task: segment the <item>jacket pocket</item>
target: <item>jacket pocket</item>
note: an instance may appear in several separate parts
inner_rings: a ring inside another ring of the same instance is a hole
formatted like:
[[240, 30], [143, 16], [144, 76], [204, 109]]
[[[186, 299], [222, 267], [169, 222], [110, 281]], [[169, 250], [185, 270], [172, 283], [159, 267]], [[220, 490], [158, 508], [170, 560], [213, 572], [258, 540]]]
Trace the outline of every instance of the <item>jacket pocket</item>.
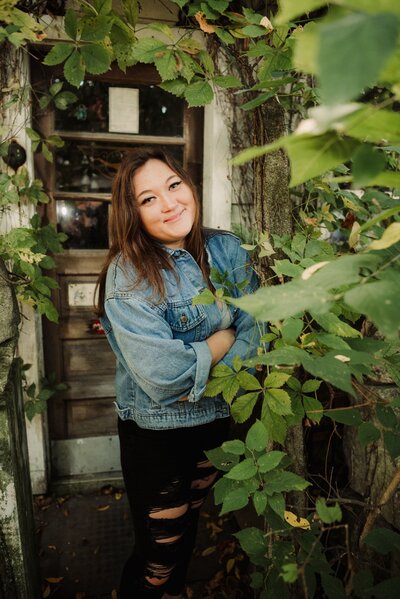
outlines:
[[191, 305], [191, 299], [178, 302], [171, 302], [167, 304], [166, 318], [171, 328], [176, 336], [181, 337], [181, 334], [190, 334], [188, 335], [194, 338], [189, 340], [193, 341], [197, 340], [202, 337], [206, 316], [204, 306], [200, 305]]

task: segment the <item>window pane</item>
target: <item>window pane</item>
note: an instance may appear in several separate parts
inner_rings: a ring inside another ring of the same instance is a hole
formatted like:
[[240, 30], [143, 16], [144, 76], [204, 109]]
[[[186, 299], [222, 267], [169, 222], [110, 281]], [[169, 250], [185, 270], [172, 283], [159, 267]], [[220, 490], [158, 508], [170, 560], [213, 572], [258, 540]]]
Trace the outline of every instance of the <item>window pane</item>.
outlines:
[[64, 82], [63, 91], [70, 91], [78, 96], [78, 100], [65, 110], [55, 109], [55, 128], [59, 130], [86, 132], [108, 132], [108, 124], [109, 96], [108, 91], [110, 87], [123, 87], [139, 89], [139, 134], [144, 135], [173, 136], [183, 136], [184, 100], [164, 91], [156, 85], [112, 84], [94, 80], [85, 80], [81, 86], [77, 89]]
[[[113, 178], [125, 153], [139, 146], [134, 144], [129, 145], [101, 142], [94, 142], [83, 140], [66, 140], [64, 146], [56, 150], [56, 190], [69, 192], [92, 193], [110, 193]], [[182, 164], [183, 158], [183, 146], [165, 146], [158, 146], [171, 154]]]
[[68, 234], [68, 239], [63, 244], [65, 249], [104, 249], [108, 248], [108, 209], [109, 203], [104, 201], [96, 201], [83, 199], [76, 201], [72, 200], [64, 201], [59, 200], [56, 202], [57, 216], [57, 227], [59, 231]]

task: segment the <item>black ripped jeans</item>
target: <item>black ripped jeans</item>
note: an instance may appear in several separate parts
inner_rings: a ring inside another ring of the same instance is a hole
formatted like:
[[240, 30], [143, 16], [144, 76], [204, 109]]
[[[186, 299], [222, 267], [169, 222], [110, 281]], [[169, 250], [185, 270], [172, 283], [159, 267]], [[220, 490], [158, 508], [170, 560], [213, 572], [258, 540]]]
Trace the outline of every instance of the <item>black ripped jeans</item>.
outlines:
[[121, 578], [120, 599], [160, 599], [164, 593], [179, 595], [183, 591], [188, 567], [194, 547], [200, 508], [218, 474], [203, 452], [219, 446], [229, 437], [229, 417], [206, 424], [194, 427], [163, 430], [151, 430], [139, 428], [133, 421], [118, 421], [121, 452], [121, 464], [127, 493], [131, 509], [134, 532], [134, 544], [133, 553], [125, 565]]

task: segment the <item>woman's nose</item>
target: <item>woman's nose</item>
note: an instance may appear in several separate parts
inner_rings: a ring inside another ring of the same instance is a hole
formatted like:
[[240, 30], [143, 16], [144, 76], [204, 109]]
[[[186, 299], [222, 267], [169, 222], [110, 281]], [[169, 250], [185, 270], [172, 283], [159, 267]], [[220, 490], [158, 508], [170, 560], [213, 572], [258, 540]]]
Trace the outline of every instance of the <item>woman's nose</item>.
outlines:
[[172, 209], [177, 205], [177, 201], [175, 197], [169, 194], [164, 194], [162, 198], [162, 210], [164, 211], [168, 211]]

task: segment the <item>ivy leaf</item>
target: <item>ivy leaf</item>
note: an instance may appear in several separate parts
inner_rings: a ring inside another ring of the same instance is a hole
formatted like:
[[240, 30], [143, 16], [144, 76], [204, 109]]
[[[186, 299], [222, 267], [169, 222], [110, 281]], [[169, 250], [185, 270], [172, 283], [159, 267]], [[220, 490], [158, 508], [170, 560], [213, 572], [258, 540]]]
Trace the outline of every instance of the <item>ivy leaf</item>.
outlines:
[[268, 434], [270, 440], [276, 441], [281, 444], [284, 443], [287, 431], [287, 425], [283, 417], [271, 411], [268, 405], [268, 403], [264, 400], [262, 407], [262, 412], [261, 419], [267, 430]]
[[162, 80], [170, 80], [174, 79], [177, 73], [177, 64], [175, 55], [172, 50], [167, 49], [163, 52], [158, 53], [154, 60], [155, 65], [157, 69]]
[[247, 433], [246, 438], [246, 445], [250, 450], [259, 451], [263, 451], [267, 447], [268, 441], [268, 434], [264, 424], [260, 420], [256, 420]]
[[248, 504], [248, 492], [243, 488], [237, 488], [227, 493], [223, 501], [220, 516], [231, 511], [235, 511], [240, 509], [244, 507]]
[[242, 389], [249, 391], [261, 390], [261, 386], [259, 382], [255, 376], [246, 371], [242, 371], [237, 374], [237, 379]]
[[395, 433], [391, 431], [385, 431], [383, 434], [385, 447], [391, 456], [394, 460], [398, 458], [400, 454], [400, 435]]
[[224, 400], [229, 404], [231, 404], [235, 397], [240, 387], [240, 385], [237, 379], [232, 377], [233, 378], [225, 379], [225, 381], [226, 381], [223, 389], [222, 392]]
[[268, 502], [269, 507], [279, 516], [283, 519], [284, 518], [285, 504], [285, 500], [282, 494], [280, 492], [269, 497]]
[[220, 87], [227, 89], [237, 87], [241, 87], [243, 86], [240, 80], [237, 78], [231, 75], [228, 75], [224, 76], [218, 76], [213, 79], [214, 83]]
[[279, 470], [271, 471], [266, 481], [266, 487], [269, 494], [293, 491], [301, 491], [308, 487], [311, 483], [308, 482], [301, 477], [291, 472]]
[[133, 55], [135, 59], [140, 62], [149, 64], [154, 62], [157, 54], [165, 52], [167, 49], [167, 45], [160, 41], [153, 38], [145, 38], [138, 40], [133, 50]]
[[268, 388], [277, 388], [281, 387], [288, 381], [291, 376], [290, 374], [274, 371], [267, 376], [267, 377], [264, 382], [264, 386]]
[[253, 496], [253, 502], [257, 515], [261, 516], [265, 510], [267, 506], [267, 495], [262, 491], [256, 490]]
[[56, 107], [60, 110], [64, 110], [71, 104], [77, 101], [78, 97], [74, 93], [67, 91], [58, 94], [54, 99], [54, 103]]
[[337, 335], [343, 337], [362, 337], [360, 332], [341, 320], [340, 318], [331, 312], [320, 314], [313, 311], [312, 310], [311, 314], [314, 320], [323, 328], [329, 333]]
[[81, 48], [81, 52], [82, 58], [85, 64], [87, 71], [92, 74], [101, 74], [105, 72], [110, 68], [111, 62], [112, 57], [110, 52], [103, 46], [99, 44], [89, 44], [91, 45], [86, 45]]
[[196, 107], [203, 106], [210, 103], [213, 100], [214, 96], [213, 90], [207, 81], [198, 81], [189, 84], [184, 92], [184, 96], [188, 103], [189, 107]]
[[304, 409], [308, 418], [313, 421], [319, 423], [322, 418], [324, 414], [323, 406], [320, 401], [313, 397], [303, 395], [303, 401]]
[[400, 553], [400, 534], [388, 528], [376, 528], [369, 532], [366, 536], [364, 540], [365, 544], [373, 548], [374, 550], [383, 555], [386, 555], [391, 552]]
[[399, 286], [398, 282], [387, 280], [383, 280], [356, 287], [345, 293], [344, 300], [350, 307], [359, 312], [368, 316], [378, 327], [382, 332], [389, 337], [397, 337], [397, 332], [400, 327], [400, 313], [398, 309], [398, 302]]
[[377, 441], [380, 437], [380, 431], [370, 422], [363, 422], [358, 429], [358, 438], [360, 443], [362, 447], [366, 447], [370, 443]]
[[249, 479], [256, 475], [257, 471], [257, 468], [252, 458], [247, 458], [242, 461], [234, 466], [225, 476], [231, 479], [241, 481]]
[[64, 20], [64, 28], [66, 33], [71, 39], [76, 40], [78, 31], [78, 21], [76, 11], [72, 9], [67, 9]]
[[72, 85], [76, 87], [79, 87], [84, 78], [85, 72], [85, 66], [81, 54], [76, 50], [74, 50], [65, 63], [64, 68], [64, 75], [67, 81]]
[[223, 502], [225, 496], [235, 488], [237, 488], [238, 482], [222, 477], [215, 483], [213, 487], [214, 495], [215, 502], [217, 505]]
[[238, 439], [234, 439], [236, 440], [232, 440], [226, 441], [224, 442], [221, 447], [224, 452], [231, 453], [235, 455], [243, 455], [245, 452], [245, 447], [244, 442]]
[[286, 453], [281, 451], [271, 451], [266, 453], [258, 458], [257, 462], [260, 472], [263, 473], [269, 472], [274, 469], [278, 467], [284, 457], [285, 457]]
[[186, 89], [187, 85], [186, 81], [182, 78], [178, 78], [172, 80], [163, 82], [159, 84], [159, 87], [164, 90], [178, 97], [182, 97]]
[[336, 521], [340, 522], [342, 518], [342, 512], [340, 507], [338, 503], [333, 506], [327, 506], [324, 498], [318, 498], [316, 502], [316, 510], [318, 515], [325, 524], [330, 524]]
[[324, 414], [336, 422], [338, 422], [350, 426], [359, 426], [362, 422], [360, 411], [356, 409], [334, 409], [330, 410], [325, 410]]
[[217, 365], [213, 367], [210, 374], [214, 377], [225, 377], [233, 375], [233, 371], [232, 370], [228, 365], [222, 364], [217, 364]]
[[310, 379], [306, 381], [305, 382], [301, 388], [302, 393], [307, 393], [314, 392], [318, 390], [320, 386], [322, 381], [315, 379]]
[[235, 372], [239, 372], [242, 366], [242, 362], [241, 358], [237, 355], [235, 355], [232, 361], [232, 365]]
[[210, 289], [206, 288], [200, 293], [192, 298], [192, 305], [204, 304], [205, 305], [211, 304], [215, 302], [215, 298], [213, 294]]
[[386, 162], [385, 156], [382, 152], [378, 151], [368, 144], [363, 144], [360, 148], [359, 147], [353, 156], [352, 176], [353, 174], [353, 186], [357, 189], [366, 185], [385, 168]]
[[205, 453], [207, 457], [216, 468], [225, 472], [228, 472], [239, 460], [239, 456], [232, 454], [228, 454], [220, 448], [216, 448], [211, 450], [207, 450]]
[[231, 407], [231, 414], [236, 423], [242, 423], [246, 421], [251, 415], [259, 397], [259, 393], [252, 392], [241, 396], [234, 401]]
[[268, 403], [268, 406], [272, 412], [278, 415], [287, 415], [292, 414], [291, 401], [289, 394], [285, 391], [281, 389], [266, 389], [264, 398], [265, 397], [264, 401]]
[[263, 533], [259, 528], [253, 527], [248, 527], [238, 532], [233, 535], [238, 539], [241, 547], [247, 554], [251, 556], [255, 554], [265, 554], [267, 550], [267, 544], [266, 539]]
[[212, 379], [207, 383], [206, 388], [204, 394], [207, 397], [215, 397], [221, 393], [224, 389], [228, 380], [228, 377], [217, 377]]
[[346, 599], [347, 595], [340, 579], [334, 576], [328, 574], [322, 571], [321, 578], [322, 586], [328, 599]]
[[81, 39], [85, 41], [90, 42], [102, 41], [109, 35], [111, 28], [113, 24], [113, 20], [109, 17], [103, 16], [97, 16], [89, 19], [85, 19], [81, 35]]

